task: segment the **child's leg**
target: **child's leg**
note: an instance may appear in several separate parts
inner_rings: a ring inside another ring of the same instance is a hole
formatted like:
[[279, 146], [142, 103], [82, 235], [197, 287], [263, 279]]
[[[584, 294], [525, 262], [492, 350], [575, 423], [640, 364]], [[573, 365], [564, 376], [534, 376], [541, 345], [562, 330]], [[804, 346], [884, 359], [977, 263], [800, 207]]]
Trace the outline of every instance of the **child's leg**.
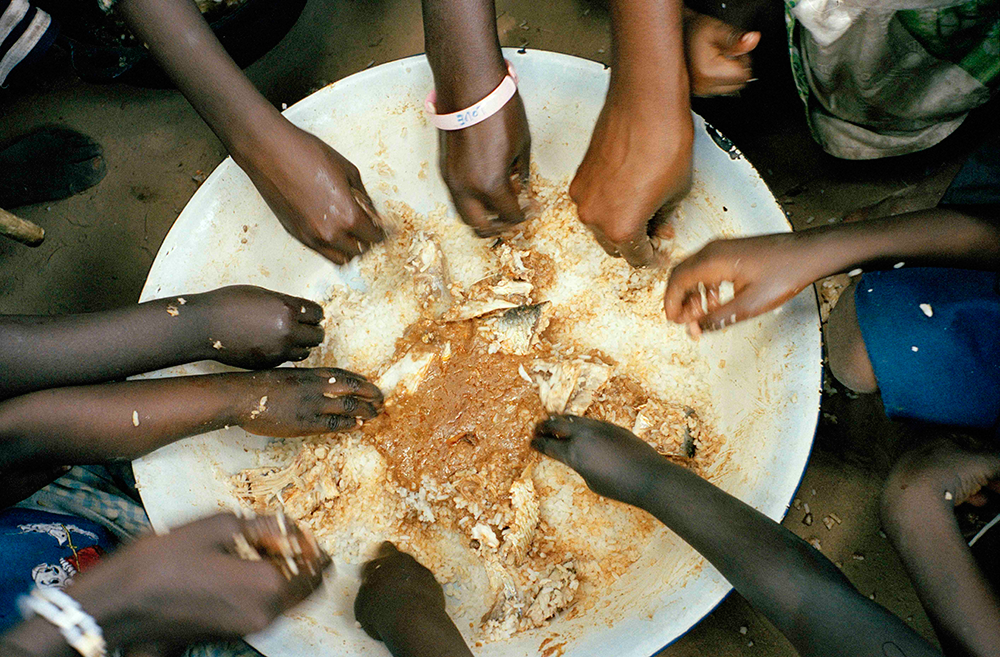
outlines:
[[375, 639], [383, 641], [394, 657], [471, 657], [472, 653], [454, 623], [445, 611], [445, 600], [443, 591], [431, 572], [411, 556], [396, 549], [393, 544], [386, 542], [381, 545], [375, 558], [364, 565], [361, 585], [354, 606], [356, 618], [366, 632]]
[[871, 393], [876, 391], [878, 386], [857, 318], [854, 300], [856, 283], [851, 283], [842, 293], [824, 328], [824, 335], [830, 367], [835, 378], [848, 388], [859, 393]]
[[924, 607], [931, 619], [947, 654], [983, 655], [996, 653], [1000, 648], [1000, 601], [995, 582], [991, 583], [980, 568], [959, 530], [954, 507], [977, 495], [991, 481], [1000, 477], [1000, 455], [996, 451], [980, 453], [963, 450], [947, 440], [936, 444], [921, 447], [903, 457], [890, 475], [882, 498], [882, 517], [885, 530], [901, 557]]

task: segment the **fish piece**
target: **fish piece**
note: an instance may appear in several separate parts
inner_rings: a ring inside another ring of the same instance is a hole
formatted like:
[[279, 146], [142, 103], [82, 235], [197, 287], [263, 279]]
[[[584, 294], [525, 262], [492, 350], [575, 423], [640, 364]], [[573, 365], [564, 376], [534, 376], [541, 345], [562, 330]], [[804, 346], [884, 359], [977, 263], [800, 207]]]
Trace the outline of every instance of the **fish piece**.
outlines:
[[533, 290], [533, 286], [530, 282], [521, 280], [514, 280], [503, 278], [495, 284], [490, 287], [490, 290], [494, 295], [507, 298], [512, 297], [523, 297], [528, 300]]
[[455, 322], [464, 321], [491, 314], [499, 310], [504, 310], [519, 307], [519, 303], [498, 298], [486, 300], [481, 300], [471, 299], [464, 302], [451, 308], [443, 315], [442, 319], [447, 322]]
[[574, 600], [579, 587], [579, 583], [573, 562], [563, 564], [558, 564], [540, 581], [538, 591], [531, 603], [523, 614], [522, 629], [540, 627], [557, 614], [568, 607]]
[[556, 363], [537, 361], [532, 365], [534, 380], [539, 387], [539, 394], [546, 411], [551, 414], [568, 414], [583, 415], [593, 402], [596, 395], [611, 378], [613, 371], [612, 367], [598, 362], [577, 359]]
[[531, 254], [529, 251], [521, 250], [514, 248], [507, 242], [503, 243], [495, 250], [499, 259], [501, 267], [505, 275], [511, 278], [517, 278], [522, 280], [531, 276], [533, 272], [524, 265], [524, 258]]
[[696, 441], [701, 432], [701, 422], [695, 410], [692, 407], [666, 403], [656, 399], [650, 399], [638, 408], [632, 431], [636, 435], [652, 445], [658, 452], [667, 456], [681, 456], [693, 459], [697, 448]]
[[495, 592], [496, 600], [490, 609], [483, 617], [481, 622], [487, 635], [503, 638], [510, 637], [518, 630], [526, 605], [526, 601], [524, 595], [516, 585], [511, 576], [499, 562], [495, 554], [484, 552], [481, 548], [480, 555], [484, 561], [484, 565], [491, 590]]
[[386, 369], [375, 382], [386, 398], [399, 394], [406, 395], [414, 393], [427, 375], [431, 365], [438, 356], [431, 352], [419, 352], [409, 351]]
[[512, 484], [510, 490], [510, 496], [511, 506], [514, 512], [514, 520], [510, 527], [504, 531], [504, 539], [501, 549], [501, 556], [507, 564], [518, 566], [524, 561], [539, 521], [540, 502], [533, 483], [532, 474], [532, 466], [529, 465]]
[[319, 446], [306, 446], [286, 468], [273, 466], [244, 470], [229, 479], [238, 498], [252, 507], [259, 510], [276, 508], [275, 502], [291, 516], [301, 518], [311, 513], [323, 503], [338, 498], [342, 494], [338, 484], [340, 477], [340, 463], [335, 459], [328, 459], [326, 447]]
[[500, 542], [492, 528], [483, 523], [478, 523], [471, 528], [470, 534], [474, 540], [478, 541], [481, 547], [491, 550], [495, 550], [500, 546]]
[[422, 297], [422, 306], [433, 317], [441, 316], [452, 304], [454, 300], [448, 287], [448, 276], [443, 253], [435, 237], [431, 234], [424, 231], [418, 231], [413, 236], [409, 245], [405, 269], [413, 275], [417, 295]]
[[548, 325], [551, 313], [551, 305], [549, 301], [541, 303], [514, 307], [490, 317], [483, 323], [489, 330], [489, 337], [499, 344], [499, 349], [507, 353], [518, 355], [527, 355], [537, 345], [540, 335]]
[[691, 429], [692, 424], [687, 420], [693, 417], [697, 426], [698, 419], [694, 410], [689, 407], [684, 407], [685, 422], [683, 430], [684, 437], [682, 443], [682, 453], [688, 458], [694, 458], [696, 450], [695, 439]]
[[450, 309], [443, 317], [444, 321], [451, 322], [462, 321], [485, 316], [500, 310], [510, 309], [530, 303], [533, 286], [529, 281], [513, 280], [495, 275], [476, 282], [466, 291], [464, 300]]
[[481, 624], [490, 632], [500, 637], [509, 637], [517, 631], [526, 605], [525, 597], [501, 562], [497, 550], [499, 542], [493, 529], [482, 523], [477, 523], [468, 533], [475, 542], [475, 549], [484, 566], [491, 591], [495, 597], [495, 602], [481, 620]]

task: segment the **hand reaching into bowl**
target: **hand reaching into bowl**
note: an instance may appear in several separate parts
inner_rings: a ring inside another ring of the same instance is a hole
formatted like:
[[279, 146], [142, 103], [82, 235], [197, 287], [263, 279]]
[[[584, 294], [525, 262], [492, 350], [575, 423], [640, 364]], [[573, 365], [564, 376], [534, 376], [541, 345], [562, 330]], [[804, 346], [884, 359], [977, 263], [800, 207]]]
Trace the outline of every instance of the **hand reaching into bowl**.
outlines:
[[623, 257], [636, 268], [657, 264], [657, 255], [652, 246], [651, 236], [669, 236], [667, 217], [688, 192], [691, 184], [691, 153], [693, 134], [690, 113], [685, 107], [683, 114], [673, 113], [659, 97], [650, 95], [637, 84], [613, 83], [593, 133], [587, 152], [570, 185], [570, 196], [577, 205], [580, 221], [589, 228], [604, 250], [613, 257]]
[[[696, 323], [701, 330], [716, 330], [777, 308], [796, 295], [814, 281], [816, 276], [796, 232], [755, 237], [713, 241], [675, 267], [671, 272], [664, 298], [664, 308], [667, 319], [679, 323]], [[727, 281], [733, 284], [734, 298], [724, 303], [720, 299], [720, 285]]]
[[0, 342], [22, 345], [18, 348], [0, 352], [0, 400], [47, 388], [88, 385], [123, 379], [137, 374], [197, 361], [213, 359], [228, 365], [252, 369], [265, 368], [305, 358], [311, 348], [323, 342], [322, 308], [312, 301], [250, 286], [232, 286], [205, 293], [168, 297], [107, 311], [57, 316], [0, 315]]
[[586, 154], [570, 186], [570, 195], [577, 204], [580, 218], [609, 255], [625, 258], [632, 266], [641, 267], [659, 264], [650, 237], [667, 228], [664, 222], [691, 187], [693, 131], [687, 71], [684, 58], [680, 2], [662, 2], [654, 0], [611, 0], [612, 35], [611, 82]]
[[277, 437], [293, 437], [339, 431], [356, 427], [358, 422], [375, 417], [383, 409], [383, 396], [379, 389], [362, 376], [345, 370], [333, 368], [306, 369], [292, 368], [281, 368], [268, 371], [242, 374], [236, 385], [244, 385], [243, 393], [237, 393], [236, 424], [253, 434]]
[[647, 443], [625, 429], [609, 423], [576, 416], [558, 416], [537, 424], [531, 444], [535, 450], [564, 463], [578, 472], [592, 490], [600, 495], [636, 506], [640, 506], [655, 477], [656, 467], [664, 458]]
[[524, 208], [520, 206], [519, 195], [527, 188], [530, 169], [530, 136], [524, 107], [520, 95], [516, 94], [497, 114], [471, 127], [456, 131], [441, 131], [439, 136], [441, 173], [457, 210], [463, 221], [472, 228], [479, 237], [494, 236], [524, 221], [526, 217]]
[[[861, 273], [862, 268], [885, 269], [911, 265], [995, 270], [1000, 248], [1000, 232], [992, 221], [950, 208], [941, 207], [889, 217], [813, 228], [801, 231], [713, 241], [674, 268], [665, 293], [664, 308], [668, 320], [684, 323], [696, 322], [702, 330], [715, 330], [777, 308], [813, 282], [839, 272]], [[733, 282], [735, 297], [730, 301], [721, 304], [718, 292], [722, 281]]]
[[262, 144], [248, 150], [234, 152], [234, 158], [247, 174], [286, 230], [300, 242], [336, 264], [345, 264], [385, 238], [377, 213], [364, 185], [358, 168], [319, 138], [302, 130], [280, 116]]
[[[460, 217], [481, 237], [493, 236], [525, 220], [525, 210], [520, 206], [518, 196], [526, 187], [530, 170], [530, 136], [525, 109], [519, 94], [515, 93], [497, 113], [477, 124], [458, 130], [439, 132], [439, 167]], [[424, 0], [422, 4], [426, 53], [434, 76], [437, 114], [446, 114], [463, 110], [480, 102], [496, 89], [508, 73], [497, 37], [496, 16], [493, 0]]]
[[441, 586], [430, 571], [410, 555], [400, 551], [391, 542], [384, 542], [373, 559], [367, 562], [362, 569], [362, 580], [354, 605], [355, 617], [367, 634], [373, 638], [384, 643], [394, 657], [472, 657], [471, 653], [462, 636], [445, 610], [445, 597]]
[[138, 38], [145, 43], [156, 61], [225, 145], [235, 161], [245, 171], [285, 229], [296, 239], [336, 264], [343, 264], [385, 237], [357, 167], [314, 135], [305, 132], [283, 117], [256, 89], [228, 55], [195, 5], [188, 0], [120, 0], [115, 7]]
[[537, 450], [564, 463], [578, 472], [594, 492], [634, 505], [650, 513], [711, 562], [732, 585], [785, 635], [801, 655], [884, 655], [888, 645], [896, 655], [941, 657], [935, 649], [899, 619], [858, 592], [835, 565], [814, 548], [766, 516], [687, 469], [668, 460], [628, 430], [603, 422], [572, 416], [556, 416], [537, 425], [531, 445]]
[[[279, 522], [269, 515], [247, 520], [225, 513], [192, 522], [166, 534], [145, 536], [114, 554], [80, 576], [66, 591], [102, 629], [108, 652], [142, 646], [171, 651], [197, 641], [238, 638], [264, 629], [280, 614], [297, 605], [321, 584], [323, 571], [330, 565], [330, 558], [317, 547], [314, 539], [290, 521]], [[45, 657], [67, 654], [68, 646], [55, 626], [37, 616], [17, 626], [0, 639], [0, 652]], [[288, 544], [300, 546], [287, 555], [296, 565], [294, 574], [288, 570], [285, 559], [276, 557]], [[250, 549], [260, 560], [247, 560], [238, 553]]]
[[175, 299], [172, 306], [178, 314], [194, 313], [198, 316], [204, 357], [229, 365], [246, 369], [267, 369], [289, 361], [300, 361], [307, 357], [310, 349], [323, 342], [324, 332], [322, 327], [323, 309], [313, 301], [279, 293], [253, 286], [242, 285], [225, 287], [202, 294], [185, 296], [183, 305]]

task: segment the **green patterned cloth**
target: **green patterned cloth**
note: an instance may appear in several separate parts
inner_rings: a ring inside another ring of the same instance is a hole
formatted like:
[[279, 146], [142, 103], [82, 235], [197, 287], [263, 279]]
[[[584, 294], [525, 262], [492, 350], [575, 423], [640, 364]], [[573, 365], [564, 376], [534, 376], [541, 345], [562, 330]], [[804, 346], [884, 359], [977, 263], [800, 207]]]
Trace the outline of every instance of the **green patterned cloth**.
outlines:
[[900, 155], [929, 148], [943, 140], [961, 125], [969, 111], [987, 102], [1000, 84], [1000, 0], [974, 0], [958, 3], [953, 0], [881, 0], [872, 3], [853, 0], [785, 0], [785, 15], [792, 70], [813, 136], [827, 152], [844, 159], [869, 159]]

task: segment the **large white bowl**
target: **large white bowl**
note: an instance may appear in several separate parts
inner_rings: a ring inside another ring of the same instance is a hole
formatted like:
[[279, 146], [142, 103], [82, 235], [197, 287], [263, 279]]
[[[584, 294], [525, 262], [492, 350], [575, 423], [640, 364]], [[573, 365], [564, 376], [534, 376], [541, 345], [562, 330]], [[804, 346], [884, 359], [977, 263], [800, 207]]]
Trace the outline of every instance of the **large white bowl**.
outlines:
[[[787, 304], [781, 312], [738, 325], [700, 341], [706, 357], [726, 360], [726, 368], [711, 368], [714, 403], [732, 457], [718, 484], [775, 520], [781, 520], [798, 485], [810, 452], [818, 414], [821, 365], [820, 334], [816, 302], [811, 288]], [[202, 291], [228, 284], [250, 283], [310, 298], [323, 299], [332, 283], [353, 270], [336, 268], [286, 235], [242, 171], [228, 158], [214, 171], [189, 202], [164, 241], [149, 275], [141, 300]], [[541, 641], [550, 636], [571, 656], [646, 657], [679, 637], [709, 613], [732, 588], [723, 577], [668, 530], [658, 534], [635, 565], [608, 590], [599, 604], [570, 620], [556, 619], [549, 627], [476, 649], [476, 654], [512, 657], [539, 653]], [[421, 116], [423, 98], [433, 81], [423, 56], [393, 62], [348, 77], [309, 96], [284, 113], [292, 122], [320, 136], [361, 168], [376, 204], [386, 197], [371, 168], [381, 147], [395, 173], [391, 195], [408, 202], [417, 212], [428, 212], [449, 198], [435, 171], [436, 133]], [[543, 176], [556, 181], [571, 176], [584, 153], [607, 88], [609, 72], [600, 64], [556, 53], [507, 51], [517, 70], [533, 136], [533, 157]], [[233, 428], [181, 441], [135, 462], [135, 473], [150, 520], [158, 530], [237, 504], [223, 482], [225, 475], [260, 464], [259, 454], [266, 441]], [[695, 116], [695, 191], [686, 203], [677, 229], [679, 245], [691, 252], [712, 237], [789, 231], [784, 215], [756, 171], [724, 138]], [[354, 626], [352, 605], [357, 586], [357, 567], [337, 562], [337, 574], [318, 595], [248, 641], [270, 657], [313, 657], [318, 654], [385, 655], [387, 651]], [[155, 375], [216, 372], [224, 368], [210, 363], [199, 363]], [[417, 177], [422, 164], [429, 162], [430, 176]]]

